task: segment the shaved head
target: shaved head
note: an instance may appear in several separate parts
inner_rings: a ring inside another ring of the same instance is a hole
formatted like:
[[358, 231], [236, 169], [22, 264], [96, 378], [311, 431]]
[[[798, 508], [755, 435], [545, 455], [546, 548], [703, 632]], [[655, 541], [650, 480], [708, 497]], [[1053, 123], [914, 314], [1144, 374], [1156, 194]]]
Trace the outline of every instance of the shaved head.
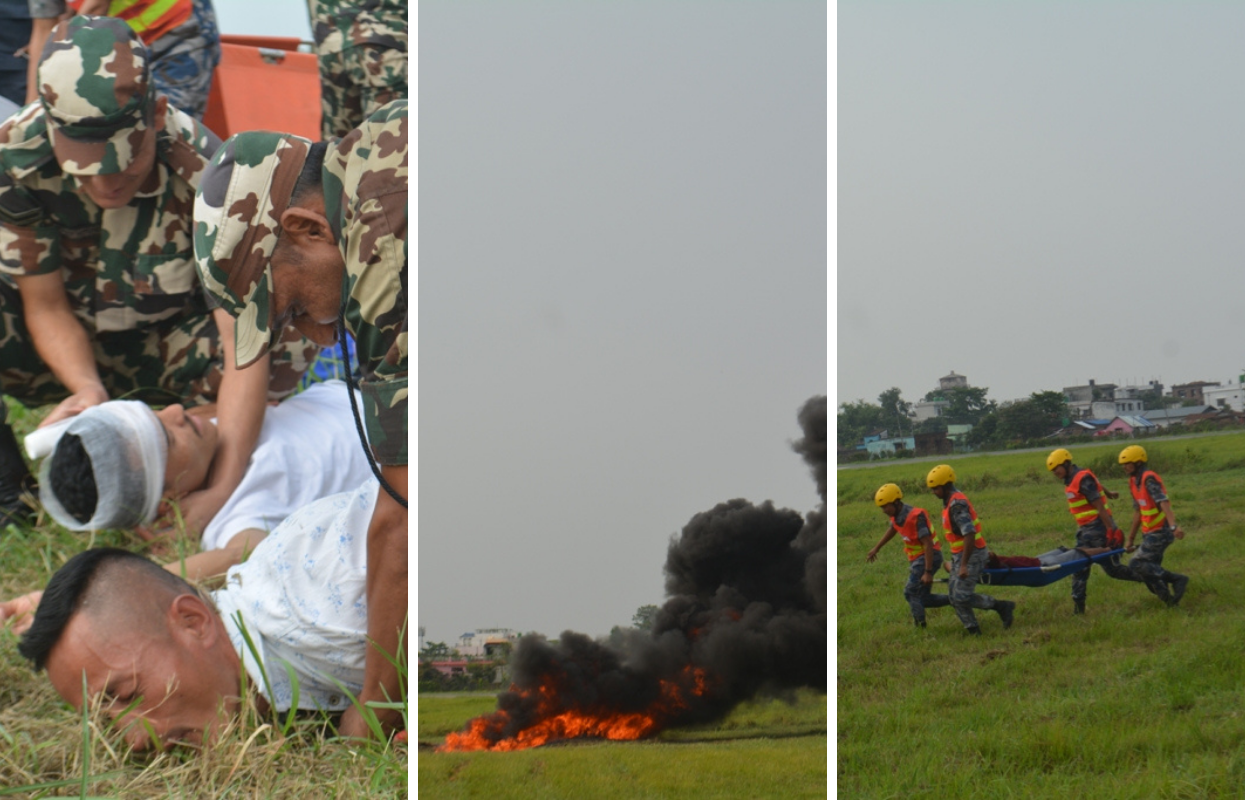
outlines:
[[196, 747], [205, 743], [240, 706], [241, 663], [215, 606], [186, 581], [145, 558], [117, 549], [94, 549], [74, 557], [53, 576], [46, 589], [32, 625], [19, 646], [21, 653], [44, 671], [59, 695], [77, 709], [98, 699], [102, 711], [115, 721], [117, 728], [134, 749], [187, 743]]
[[186, 581], [144, 557], [117, 548], [96, 548], [76, 555], [54, 574], [45, 591], [32, 625], [23, 637], [19, 647], [21, 654], [32, 662], [36, 671], [44, 669], [48, 655], [59, 640], [71, 618], [82, 612], [102, 631], [114, 630], [119, 626], [152, 634], [160, 633], [169, 606], [177, 596], [187, 594], [198, 595], [198, 591]]

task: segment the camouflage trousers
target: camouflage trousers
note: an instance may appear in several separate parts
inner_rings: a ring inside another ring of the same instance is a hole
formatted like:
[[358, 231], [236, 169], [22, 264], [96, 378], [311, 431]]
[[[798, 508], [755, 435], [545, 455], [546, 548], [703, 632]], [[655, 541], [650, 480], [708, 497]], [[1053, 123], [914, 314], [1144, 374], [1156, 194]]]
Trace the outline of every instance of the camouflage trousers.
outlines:
[[1173, 529], [1165, 525], [1159, 530], [1143, 535], [1141, 544], [1128, 563], [1127, 567], [1141, 579], [1150, 591], [1166, 603], [1170, 601], [1171, 595], [1167, 585], [1172, 579], [1182, 577], [1163, 568], [1162, 562], [1165, 551], [1174, 541]]
[[957, 616], [966, 629], [975, 629], [978, 625], [973, 609], [995, 609], [997, 601], [992, 596], [975, 593], [975, 588], [980, 579], [982, 571], [987, 567], [989, 553], [987, 547], [975, 548], [967, 563], [967, 577], [959, 578], [959, 569], [963, 552], [952, 555], [951, 574], [949, 585], [949, 601]]
[[[944, 607], [950, 604], [948, 595], [932, 594], [932, 586], [923, 584], [921, 579], [925, 571], [925, 555], [923, 554], [910, 562], [909, 575], [902, 594], [909, 605], [914, 621], [925, 621], [925, 609]], [[941, 567], [943, 560], [940, 550], [933, 550], [931, 572], [936, 573]]]
[[322, 117], [322, 138], [343, 137], [360, 125], [367, 116], [388, 102], [408, 97], [407, 56], [405, 50], [375, 45], [364, 44], [349, 47], [343, 50], [317, 53], [321, 83]]
[[[1078, 528], [1076, 536], [1076, 548], [1098, 548], [1107, 546], [1106, 526], [1100, 520], [1092, 524]], [[1120, 580], [1141, 582], [1142, 578], [1125, 564], [1121, 563], [1119, 555], [1117, 555], [1097, 562], [1104, 572], [1114, 579]], [[1078, 603], [1084, 603], [1087, 596], [1087, 585], [1092, 565], [1073, 575], [1072, 584], [1072, 599]]]
[[158, 39], [150, 45], [152, 76], [157, 91], [167, 96], [170, 104], [201, 121], [206, 110], [213, 72], [221, 58], [220, 37], [211, 0], [192, 0], [192, 17]]
[[[92, 341], [99, 375], [111, 399], [137, 399], [154, 404], [180, 403], [198, 405], [216, 400], [223, 373], [224, 351], [215, 321], [210, 314], [180, 317], [137, 330], [96, 334]], [[35, 351], [24, 322], [20, 292], [7, 282], [0, 281], [0, 391], [27, 406], [39, 406], [64, 400], [70, 394]], [[272, 351], [268, 397], [274, 401], [292, 394], [320, 348], [290, 329]]]

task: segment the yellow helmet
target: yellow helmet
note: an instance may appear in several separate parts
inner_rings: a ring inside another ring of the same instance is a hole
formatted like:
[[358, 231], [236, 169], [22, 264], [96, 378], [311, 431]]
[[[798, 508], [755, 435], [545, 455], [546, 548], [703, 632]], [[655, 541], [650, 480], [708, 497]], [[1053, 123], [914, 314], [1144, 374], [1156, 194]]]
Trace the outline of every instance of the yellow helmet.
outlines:
[[1120, 464], [1143, 462], [1148, 462], [1147, 454], [1144, 448], [1138, 445], [1130, 445], [1122, 450], [1118, 460]]
[[880, 507], [899, 500], [903, 497], [902, 491], [899, 486], [893, 483], [888, 483], [879, 488], [875, 494], [875, 504]]
[[949, 465], [943, 464], [935, 467], [929, 472], [926, 479], [927, 487], [931, 489], [950, 483], [954, 483], [956, 477], [953, 469]]
[[1047, 459], [1046, 464], [1049, 471], [1053, 471], [1056, 467], [1072, 460], [1072, 455], [1067, 449], [1059, 448], [1050, 453]]

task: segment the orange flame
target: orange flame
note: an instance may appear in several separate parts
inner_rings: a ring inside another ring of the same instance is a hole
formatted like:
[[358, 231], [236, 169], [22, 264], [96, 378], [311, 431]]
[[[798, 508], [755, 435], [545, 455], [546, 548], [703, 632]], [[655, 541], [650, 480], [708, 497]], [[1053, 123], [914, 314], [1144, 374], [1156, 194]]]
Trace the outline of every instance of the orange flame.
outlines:
[[688, 666], [677, 681], [660, 681], [660, 698], [644, 710], [637, 712], [623, 712], [604, 709], [563, 709], [556, 688], [549, 681], [533, 689], [520, 689], [513, 685], [510, 691], [524, 700], [536, 700], [536, 721], [508, 738], [501, 735], [511, 721], [511, 715], [503, 709], [471, 720], [462, 732], [449, 734], [438, 752], [483, 750], [510, 751], [543, 745], [555, 741], [584, 737], [602, 738], [613, 740], [634, 740], [654, 735], [681, 711], [688, 707], [688, 696], [703, 696], [710, 686], [705, 670]]

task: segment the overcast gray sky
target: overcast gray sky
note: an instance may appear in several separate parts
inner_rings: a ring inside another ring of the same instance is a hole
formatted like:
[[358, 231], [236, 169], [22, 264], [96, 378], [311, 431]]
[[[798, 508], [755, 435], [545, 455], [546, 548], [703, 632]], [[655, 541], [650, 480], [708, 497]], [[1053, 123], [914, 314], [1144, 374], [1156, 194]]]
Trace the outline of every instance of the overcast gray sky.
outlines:
[[845, 0], [838, 5], [838, 131], [837, 400], [876, 399], [879, 392], [897, 385], [907, 400], [918, 400], [952, 369], [1000, 401], [1087, 382], [1228, 380], [1245, 367], [1241, 333], [1245, 317], [1239, 290], [1245, 231], [1239, 219], [1245, 203], [1245, 104], [1239, 103], [1245, 78], [1245, 4], [1218, 2], [948, 2], [930, 3]]
[[418, 619], [430, 641], [450, 641], [477, 627], [506, 627], [555, 635], [568, 628], [599, 636], [628, 623], [639, 605], [662, 603], [666, 543], [695, 514], [736, 496], [808, 511], [819, 502], [813, 480], [789, 443], [801, 434], [795, 415], [807, 397], [827, 392], [826, 5], [815, 0], [731, 2], [425, 2], [419, 16], [419, 450]]

